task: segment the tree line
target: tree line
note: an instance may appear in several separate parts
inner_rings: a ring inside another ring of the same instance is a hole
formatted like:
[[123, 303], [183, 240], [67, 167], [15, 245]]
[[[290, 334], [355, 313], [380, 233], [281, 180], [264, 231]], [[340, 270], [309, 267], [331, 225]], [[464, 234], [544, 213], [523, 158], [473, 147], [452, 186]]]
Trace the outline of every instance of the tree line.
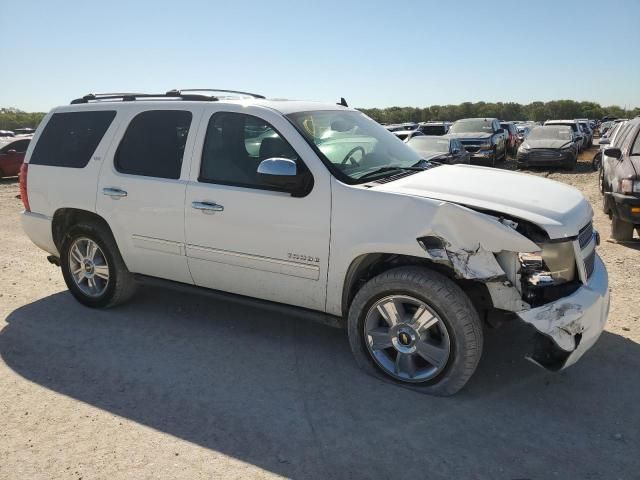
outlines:
[[424, 122], [429, 121], [453, 121], [463, 118], [483, 117], [490, 118], [497, 118], [508, 121], [513, 120], [520, 120], [543, 121], [551, 119], [570, 119], [579, 118], [600, 119], [606, 116], [613, 116], [619, 118], [631, 118], [640, 115], [640, 108], [626, 110], [618, 106], [612, 106], [602, 107], [599, 103], [585, 101], [581, 102], [570, 100], [557, 100], [546, 102], [536, 101], [525, 105], [512, 102], [489, 103], [485, 102], [465, 102], [458, 105], [434, 105], [422, 108], [412, 107], [365, 108], [358, 109], [380, 123]]
[[[380, 123], [392, 123], [455, 120], [463, 118], [478, 117], [497, 118], [505, 120], [521, 120], [544, 121], [550, 119], [567, 119], [580, 118], [599, 119], [608, 115], [620, 118], [631, 118], [640, 115], [640, 108], [626, 110], [618, 106], [602, 107], [599, 103], [585, 101], [581, 102], [570, 100], [558, 100], [546, 102], [533, 102], [525, 105], [512, 102], [489, 103], [485, 102], [465, 102], [458, 105], [434, 105], [422, 108], [412, 107], [365, 108], [358, 109]], [[36, 128], [44, 116], [43, 112], [28, 113], [15, 108], [0, 108], [0, 130], [11, 130], [22, 127]]]
[[0, 108], [0, 130], [12, 130], [16, 128], [23, 128], [25, 127], [36, 128], [46, 113], [40, 112], [29, 113], [13, 108]]

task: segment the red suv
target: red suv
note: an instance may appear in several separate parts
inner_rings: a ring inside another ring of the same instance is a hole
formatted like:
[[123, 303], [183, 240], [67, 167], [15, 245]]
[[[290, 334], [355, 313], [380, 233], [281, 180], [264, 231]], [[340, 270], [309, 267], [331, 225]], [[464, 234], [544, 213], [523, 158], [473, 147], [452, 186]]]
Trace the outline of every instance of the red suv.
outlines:
[[25, 154], [31, 138], [17, 137], [16, 138], [12, 138], [10, 142], [3, 144], [0, 148], [0, 178], [18, 175], [21, 166], [24, 160]]

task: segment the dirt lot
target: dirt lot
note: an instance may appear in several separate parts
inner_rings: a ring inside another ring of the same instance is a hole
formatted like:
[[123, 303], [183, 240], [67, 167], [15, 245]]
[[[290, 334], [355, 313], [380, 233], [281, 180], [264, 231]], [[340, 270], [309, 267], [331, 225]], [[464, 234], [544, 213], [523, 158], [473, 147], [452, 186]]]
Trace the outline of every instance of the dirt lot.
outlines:
[[[94, 311], [80, 306], [66, 291], [59, 270], [46, 262], [44, 253], [31, 244], [20, 230], [16, 180], [0, 180], [0, 479], [231, 478], [364, 478], [625, 479], [640, 478], [640, 312], [637, 296], [640, 261], [639, 246], [603, 242], [599, 250], [609, 271], [613, 301], [607, 329], [595, 347], [575, 366], [557, 375], [545, 372], [521, 358], [529, 335], [515, 324], [487, 332], [485, 354], [475, 376], [462, 393], [450, 399], [431, 398], [382, 383], [361, 373], [352, 361], [345, 334], [337, 329], [194, 294], [144, 287], [130, 304], [112, 311]], [[578, 187], [594, 205], [596, 227], [606, 240], [610, 225], [600, 210], [596, 176], [585, 161], [572, 173], [531, 172]]]

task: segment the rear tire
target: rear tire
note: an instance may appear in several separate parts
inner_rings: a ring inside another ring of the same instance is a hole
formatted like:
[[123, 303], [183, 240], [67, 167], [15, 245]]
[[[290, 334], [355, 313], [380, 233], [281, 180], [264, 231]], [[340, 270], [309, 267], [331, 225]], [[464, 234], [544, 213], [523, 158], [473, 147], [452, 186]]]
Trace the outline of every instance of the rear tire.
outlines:
[[[97, 223], [86, 223], [73, 226], [66, 235], [62, 243], [60, 263], [64, 279], [70, 292], [80, 303], [93, 308], [108, 308], [124, 303], [135, 293], [136, 282], [124, 263], [112, 234], [106, 227]], [[93, 256], [89, 251], [93, 249]]]
[[[424, 393], [442, 396], [453, 395], [465, 385], [476, 369], [482, 353], [483, 333], [479, 316], [467, 295], [453, 281], [434, 271], [420, 267], [402, 267], [387, 271], [373, 278], [358, 291], [350, 307], [348, 317], [348, 332], [351, 349], [358, 365], [366, 372], [378, 378]], [[427, 349], [446, 339], [447, 355], [424, 355], [422, 348], [426, 342]], [[397, 300], [401, 306], [388, 311], [397, 311], [397, 322], [390, 321], [380, 313], [388, 310], [384, 306], [390, 302], [395, 305]], [[417, 348], [412, 352], [403, 352], [402, 328], [408, 328], [411, 341], [409, 345]], [[412, 356], [411, 365], [406, 371], [414, 373], [404, 374], [399, 363], [403, 363], [405, 356]], [[425, 312], [428, 320], [421, 322], [415, 318], [425, 318]], [[371, 329], [371, 320], [379, 322]], [[412, 310], [411, 304], [420, 306]], [[410, 306], [405, 308], [404, 301]]]
[[614, 213], [612, 217], [611, 230], [611, 238], [617, 241], [628, 241], [632, 239], [633, 235], [634, 225], [631, 223], [622, 220]]

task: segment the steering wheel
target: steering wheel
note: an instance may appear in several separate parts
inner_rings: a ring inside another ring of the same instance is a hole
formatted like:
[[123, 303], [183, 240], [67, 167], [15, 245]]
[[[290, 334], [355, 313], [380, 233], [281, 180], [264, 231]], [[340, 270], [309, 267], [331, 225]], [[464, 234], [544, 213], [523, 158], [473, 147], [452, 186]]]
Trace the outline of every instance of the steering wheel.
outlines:
[[361, 146], [357, 146], [353, 148], [352, 148], [344, 158], [341, 164], [342, 166], [346, 166], [348, 162], [350, 162], [352, 166], [359, 166], [359, 162], [354, 159], [353, 156], [357, 151], [361, 151], [362, 153], [361, 154], [363, 158], [365, 155], [365, 151], [363, 147]]

